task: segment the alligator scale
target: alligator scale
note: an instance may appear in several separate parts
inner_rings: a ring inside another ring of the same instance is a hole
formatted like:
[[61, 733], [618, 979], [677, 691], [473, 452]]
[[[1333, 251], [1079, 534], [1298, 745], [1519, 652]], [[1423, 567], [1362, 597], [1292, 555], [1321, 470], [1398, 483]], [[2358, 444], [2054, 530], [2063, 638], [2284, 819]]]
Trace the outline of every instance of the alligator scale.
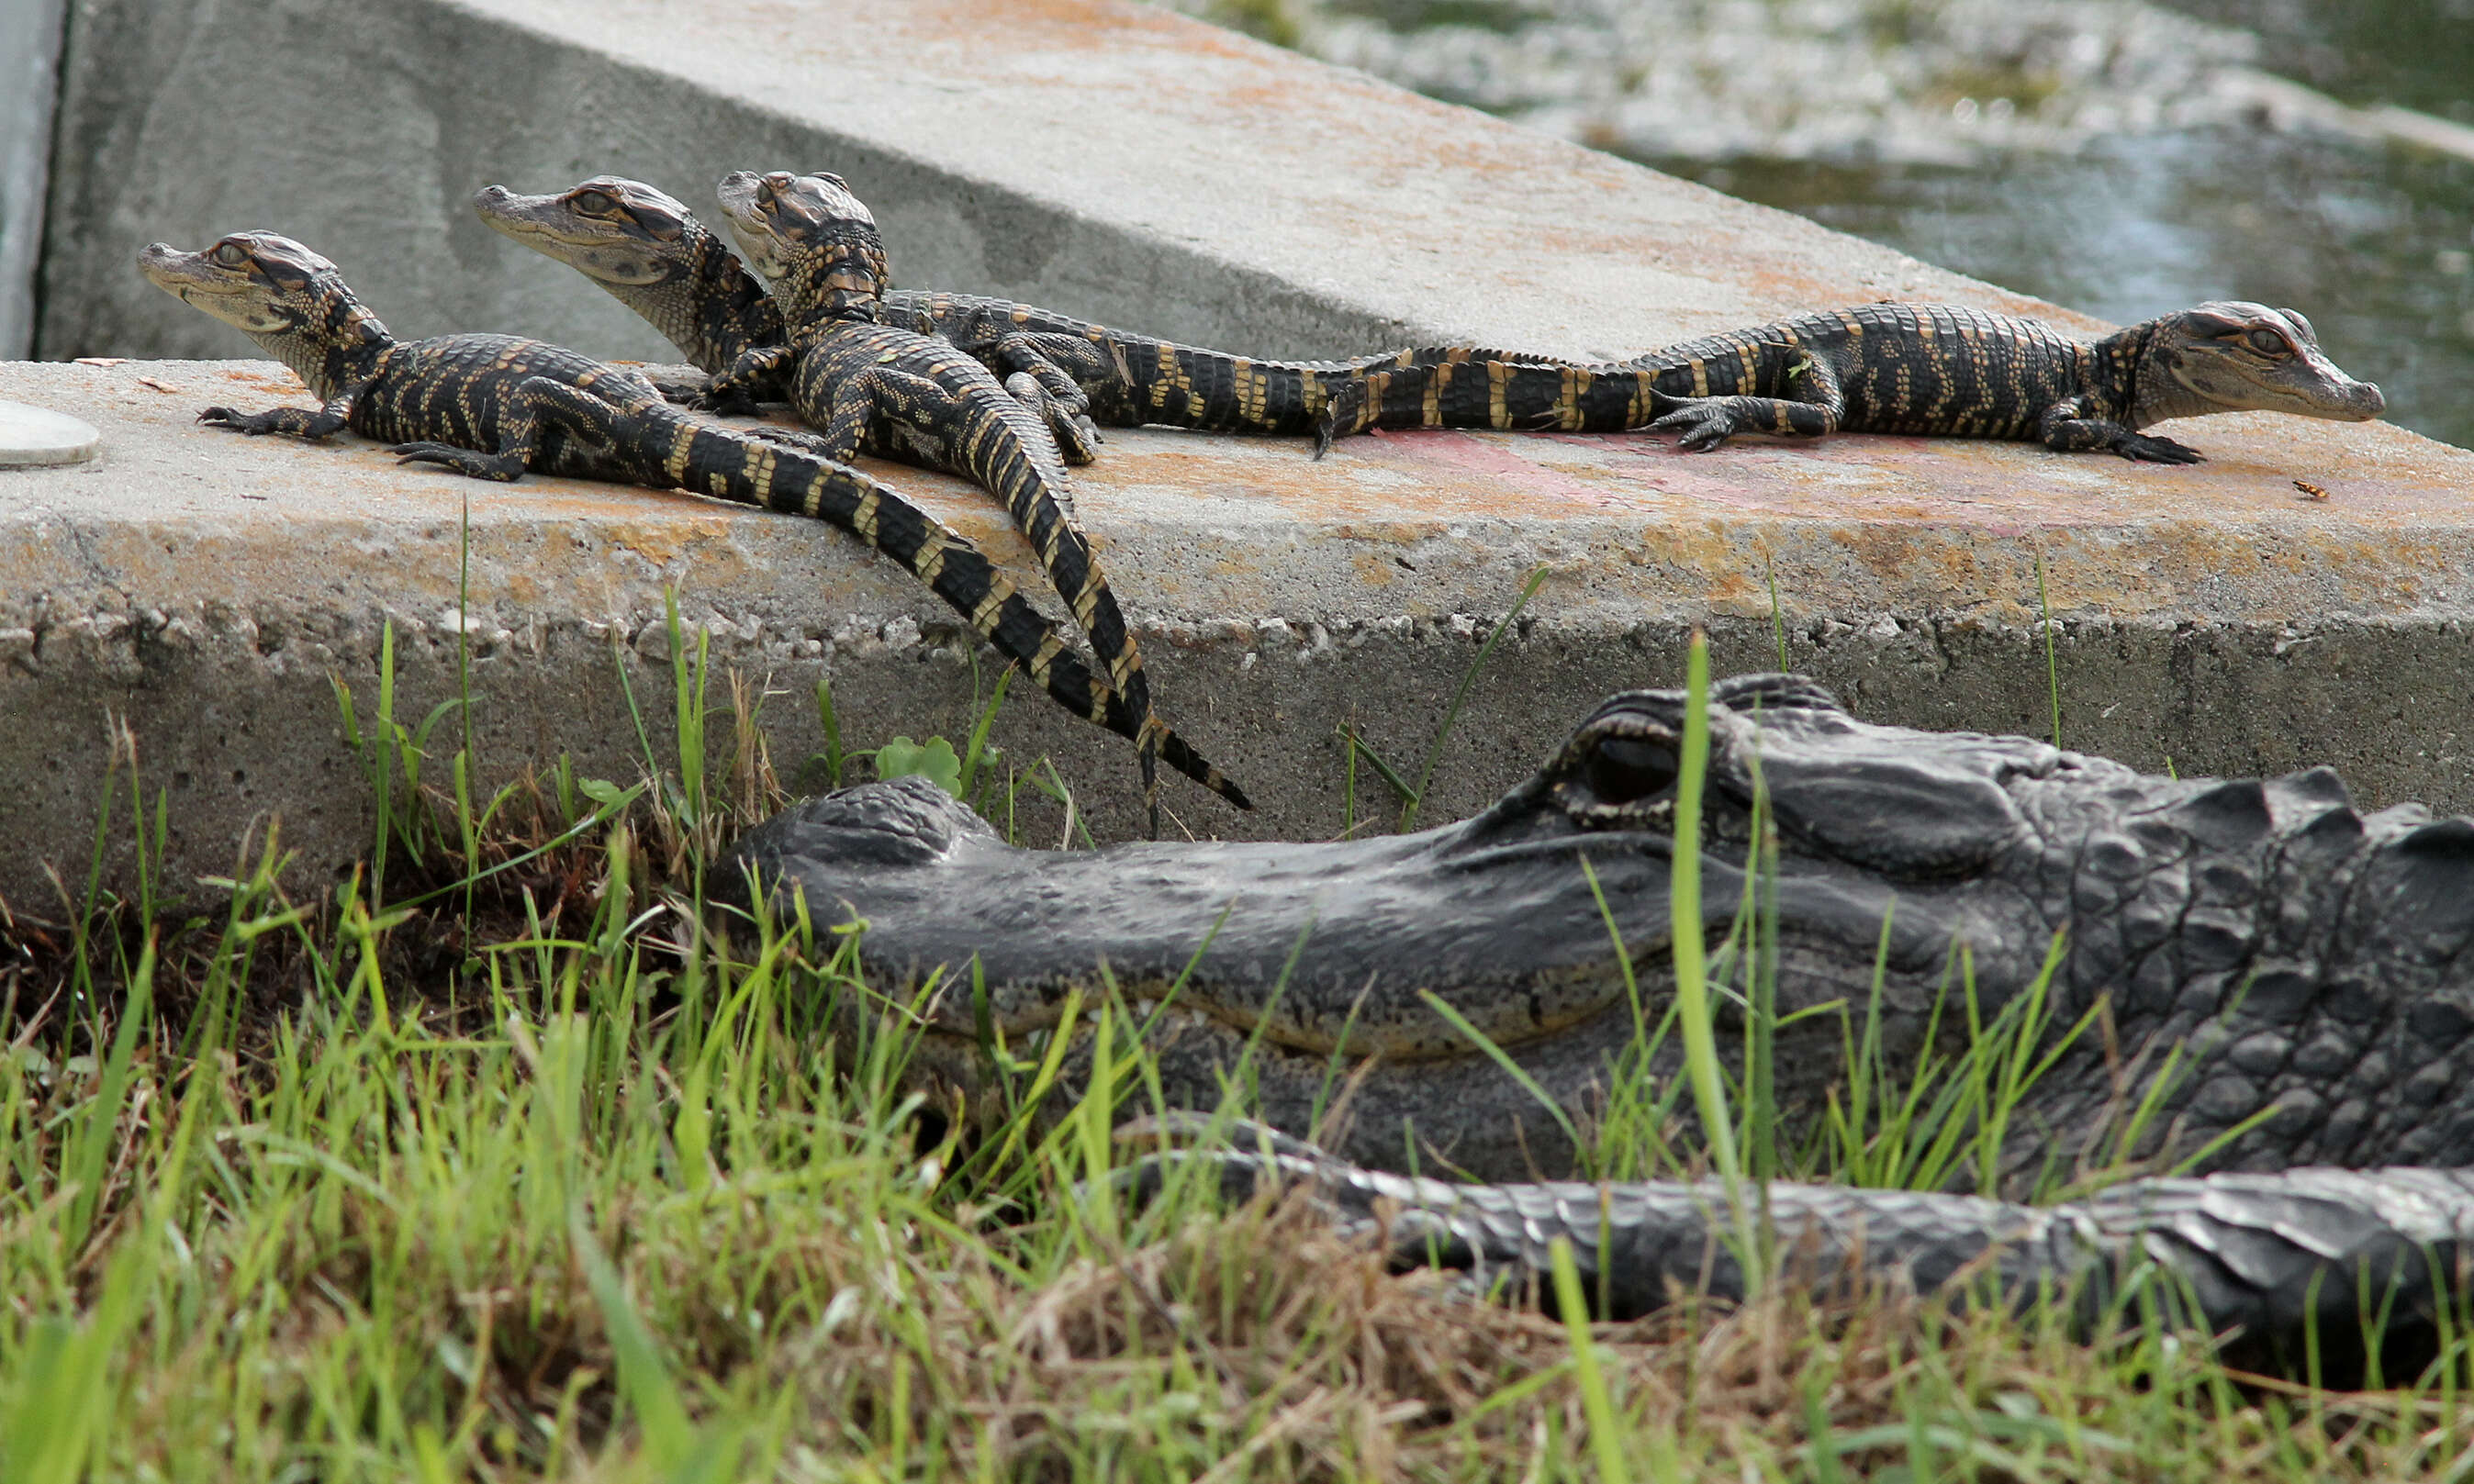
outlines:
[[1677, 434], [1683, 449], [1706, 452], [1742, 432], [1809, 439], [1840, 431], [2040, 442], [2057, 452], [2111, 451], [2132, 460], [2189, 465], [2202, 456], [2185, 443], [2140, 430], [2165, 420], [2229, 412], [2268, 411], [2334, 420], [2370, 420], [2386, 409], [2379, 388], [2351, 378], [2320, 351], [2311, 323], [2297, 311], [2240, 301], [2214, 301], [2132, 325], [2095, 341], [2079, 341], [2039, 322], [1960, 306], [1881, 301], [1701, 338], [1619, 362], [1587, 365], [1503, 351], [1454, 347], [1409, 350], [1332, 392], [1318, 443], [1371, 428], [1472, 427], [1577, 432], [1652, 431]]
[[[728, 225], [785, 317], [786, 345], [744, 349], [731, 370], [714, 378], [703, 400], [716, 408], [747, 407], [765, 390], [783, 385], [799, 418], [821, 431], [830, 457], [849, 457], [874, 427], [901, 440], [921, 464], [969, 479], [1004, 501], [1082, 628], [1118, 693], [1138, 719], [1137, 749], [1152, 836], [1158, 833], [1157, 757], [1169, 730], [1153, 711], [1142, 656], [1090, 544], [1077, 522], [1055, 415], [1038, 415], [979, 362], [948, 343], [884, 322], [886, 254], [872, 215], [837, 176], [736, 172], [717, 187]], [[1243, 791], [1213, 773], [1200, 779], [1240, 808], [1249, 806]], [[1045, 684], [1047, 656], [1030, 661], [1032, 680]]]
[[[2103, 1277], [2143, 1252], [2188, 1281], [2206, 1319], [2269, 1336], [2354, 1313], [2362, 1277], [2402, 1284], [2398, 1322], [2427, 1317], [2474, 1219], [2474, 826], [2409, 805], [2365, 813], [2324, 768], [2270, 780], [2174, 780], [2017, 737], [1922, 732], [1858, 722], [1810, 682], [1769, 675], [1722, 682], [1713, 692], [1703, 853], [1706, 927], [1720, 934], [1743, 898], [1757, 765], [1778, 830], [1777, 1098], [1791, 1139], [1818, 1116], [1843, 1071], [1841, 1005], [1866, 1007], [1880, 965], [1880, 1028], [1892, 1065], [1915, 1065], [1958, 946], [1987, 1018], [2029, 992], [2058, 933], [2067, 947], [2050, 987], [2055, 1027], [2102, 1003], [2104, 1033], [2069, 1043], [2013, 1115], [2001, 1155], [2011, 1173], [2105, 1163], [2124, 1106], [2153, 1106], [2135, 1155], [2203, 1154], [2200, 1178], [2132, 1181], [2076, 1204], [2036, 1209], [1978, 1196], [1778, 1185], [1767, 1196], [1781, 1242], [1901, 1269], [1925, 1286], [1981, 1260], [2015, 1287]], [[1155, 997], [1192, 963], [1152, 1041], [1169, 1105], [1209, 1111], [1249, 1039], [1258, 1037], [1255, 1117], [1302, 1137], [1338, 1069], [1359, 1071], [1350, 1121], [1321, 1150], [1220, 1157], [1245, 1181], [1277, 1165], [1370, 1228], [1378, 1198], [1397, 1203], [1400, 1257], [1535, 1268], [1551, 1235], [1573, 1236], [1586, 1278], [1630, 1313], [1703, 1278], [1716, 1195], [1686, 1185], [1446, 1185], [1380, 1171], [1452, 1168], [1496, 1183], [1569, 1174], [1575, 1154], [1559, 1122], [1425, 996], [1446, 1001], [1582, 1127], [1604, 1104], [1619, 1056], [1666, 1009], [1670, 833], [1685, 697], [1644, 690], [1606, 701], [1535, 777], [1471, 820], [1413, 835], [1318, 845], [1137, 845], [1069, 854], [1014, 849], [934, 787], [912, 778], [835, 793], [788, 812], [746, 837], [740, 857], [826, 923], [864, 918], [870, 967], [912, 979], [979, 963], [990, 1023], [1011, 1037], [1055, 1024], [1064, 996], [1104, 960], [1129, 995]], [[968, 1088], [977, 1076], [977, 1010], [958, 991], [931, 1002], [925, 1065]], [[1584, 860], [1635, 957], [1645, 1005], [1630, 1003]], [[1647, 1066], [1661, 1081], [1681, 1070], [1671, 1049]]]
[[320, 441], [347, 429], [387, 443], [405, 461], [440, 464], [470, 477], [511, 483], [531, 471], [695, 492], [826, 521], [855, 535], [902, 564], [1070, 711], [1132, 739], [1244, 808], [1246, 797], [1182, 739], [1087, 669], [1058, 632], [975, 545], [888, 487], [816, 450], [822, 439], [788, 429], [732, 427], [669, 407], [651, 381], [562, 347], [500, 334], [456, 334], [401, 342], [354, 295], [334, 264], [297, 241], [269, 231], [232, 233], [196, 253], [151, 243], [137, 258], [141, 274], [175, 297], [244, 331], [302, 378], [323, 405], [248, 413], [209, 406], [199, 420], [254, 436], [279, 434]]
[[[1407, 364], [1395, 353], [1346, 360], [1288, 360], [1240, 355], [1133, 334], [1011, 299], [949, 292], [885, 290], [879, 314], [885, 324], [944, 340], [986, 365], [1024, 404], [1044, 417], [1073, 461], [1099, 439], [1094, 422], [1117, 427], [1154, 424], [1212, 432], [1300, 436], [1316, 432], [1330, 390], [1372, 367]], [[483, 222], [526, 246], [573, 267], [646, 320], [703, 372], [728, 372], [746, 349], [783, 346], [788, 336], [782, 313], [728, 247], [675, 199], [641, 180], [599, 175], [555, 195], [522, 195], [493, 184], [473, 202]], [[868, 451], [909, 458], [898, 440], [872, 433]]]

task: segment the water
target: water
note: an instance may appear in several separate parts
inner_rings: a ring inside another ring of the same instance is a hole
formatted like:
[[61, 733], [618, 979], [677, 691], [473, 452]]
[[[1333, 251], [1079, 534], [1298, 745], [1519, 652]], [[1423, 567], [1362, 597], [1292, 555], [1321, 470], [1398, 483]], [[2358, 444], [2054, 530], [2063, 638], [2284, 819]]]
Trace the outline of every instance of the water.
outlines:
[[2474, 125], [2474, 0], [2180, 0], [2175, 9], [2201, 19], [2244, 28], [2261, 37], [2260, 62], [2268, 69], [2357, 104], [2387, 102]]
[[2358, 108], [2386, 102], [2474, 125], [2474, 0], [2183, 0], [2171, 7], [2077, 0], [1172, 0], [1226, 20], [1274, 14], [1297, 45], [1440, 95], [1499, 111], [2015, 289], [2125, 323], [2210, 299], [2247, 299], [2302, 309], [2340, 366], [2384, 388], [2394, 422], [2474, 447], [2474, 160], [2262, 123], [2237, 84], [2253, 68], [2310, 85]]
[[1655, 158], [1647, 162], [1744, 198], [1783, 207], [1935, 263], [2124, 323], [2209, 299], [2244, 299], [2302, 309], [2338, 365], [2383, 387], [2391, 420], [2455, 444], [2474, 443], [2474, 162], [2300, 135], [2213, 130], [2099, 141], [2075, 156], [2020, 155], [1980, 168]]

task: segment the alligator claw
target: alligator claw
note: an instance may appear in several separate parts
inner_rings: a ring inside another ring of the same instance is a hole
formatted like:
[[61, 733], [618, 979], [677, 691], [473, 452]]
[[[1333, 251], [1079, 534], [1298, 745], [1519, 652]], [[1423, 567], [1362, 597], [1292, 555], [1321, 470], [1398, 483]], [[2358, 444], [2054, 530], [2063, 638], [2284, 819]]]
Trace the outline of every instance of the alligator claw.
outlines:
[[2113, 446], [2123, 458], [2136, 462], [2154, 462], [2167, 464], [2187, 465], [2202, 462], [2204, 456], [2198, 450], [2171, 439], [2151, 435], [2126, 434]]
[[1682, 434], [1678, 446], [1686, 451], [1705, 452], [1718, 447], [1737, 430], [1732, 418], [1725, 413], [1688, 407], [1657, 419], [1649, 424], [1649, 431]]
[[260, 436], [274, 431], [264, 414], [244, 414], [230, 408], [220, 406], [211, 406], [199, 413], [196, 420], [202, 424], [226, 428], [252, 436]]
[[1337, 435], [1335, 422], [1330, 410], [1327, 406], [1325, 410], [1313, 428], [1314, 443], [1313, 459], [1319, 461], [1324, 458], [1330, 450]]
[[525, 469], [522, 458], [511, 455], [491, 455], [447, 443], [432, 442], [420, 442], [394, 445], [387, 450], [398, 457], [400, 464], [426, 463], [440, 464], [469, 477], [505, 483], [521, 478]]

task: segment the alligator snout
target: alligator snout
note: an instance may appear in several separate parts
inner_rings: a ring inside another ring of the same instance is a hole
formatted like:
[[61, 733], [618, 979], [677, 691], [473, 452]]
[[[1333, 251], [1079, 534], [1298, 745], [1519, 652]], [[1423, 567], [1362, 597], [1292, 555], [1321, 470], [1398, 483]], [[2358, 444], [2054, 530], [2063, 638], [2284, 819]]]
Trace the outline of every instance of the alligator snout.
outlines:
[[[738, 855], [770, 884], [804, 895], [813, 922], [866, 922], [862, 952], [875, 971], [973, 988], [931, 998], [921, 1065], [971, 1090], [976, 1041], [992, 1030], [1012, 1041], [1060, 1026], [1074, 986], [1089, 1000], [1101, 964], [1120, 993], [1166, 1002], [1155, 1042], [1172, 1106], [1212, 1107], [1227, 1066], [1249, 1063], [1258, 1116], [1301, 1134], [1316, 1121], [1333, 1065], [1370, 1058], [1355, 1132], [1335, 1145], [1365, 1161], [1399, 1162], [1403, 1126], [1467, 1170], [1493, 1174], [1570, 1168], [1569, 1122], [1610, 1096], [1608, 1079], [1666, 989], [1677, 751], [1686, 699], [1675, 692], [1632, 692], [1599, 706], [1533, 778], [1476, 818], [1419, 833], [1319, 844], [1127, 845], [1095, 851], [1020, 850], [935, 786], [902, 778], [813, 800], [750, 833]], [[1772, 898], [1782, 950], [1781, 1006], [1866, 1003], [1879, 981], [1896, 1015], [1928, 1001], [1957, 935], [1977, 943], [1973, 969], [1989, 1004], [2031, 979], [2053, 932], [2041, 914], [1993, 934], [2022, 898], [1984, 885], [1988, 874], [2040, 869], [2039, 847], [2001, 781], [2050, 774], [2063, 755], [2031, 741], [1870, 729], [1808, 681], [1747, 676], [1712, 687], [1700, 911], [1705, 933], [1722, 939], [1745, 895], [1757, 793], [1786, 841]], [[1799, 1021], [1796, 1062], [1812, 1076], [1782, 1098], [1819, 1108], [1839, 1022], [1819, 1015]]]

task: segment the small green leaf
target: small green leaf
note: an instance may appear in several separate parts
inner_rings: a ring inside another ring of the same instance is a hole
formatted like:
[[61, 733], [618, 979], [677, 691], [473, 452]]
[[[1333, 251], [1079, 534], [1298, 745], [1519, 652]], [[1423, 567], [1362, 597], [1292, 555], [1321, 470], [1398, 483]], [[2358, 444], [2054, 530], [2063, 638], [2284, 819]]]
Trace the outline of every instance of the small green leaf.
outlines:
[[630, 791], [624, 790], [609, 780], [597, 778], [583, 778], [576, 781], [576, 790], [596, 803], [606, 806], [616, 805], [621, 802]]
[[880, 780], [913, 775], [927, 778], [958, 798], [961, 795], [961, 762], [950, 743], [941, 737], [932, 737], [924, 744], [915, 743], [907, 736], [897, 736], [883, 744], [876, 752], [876, 771]]

